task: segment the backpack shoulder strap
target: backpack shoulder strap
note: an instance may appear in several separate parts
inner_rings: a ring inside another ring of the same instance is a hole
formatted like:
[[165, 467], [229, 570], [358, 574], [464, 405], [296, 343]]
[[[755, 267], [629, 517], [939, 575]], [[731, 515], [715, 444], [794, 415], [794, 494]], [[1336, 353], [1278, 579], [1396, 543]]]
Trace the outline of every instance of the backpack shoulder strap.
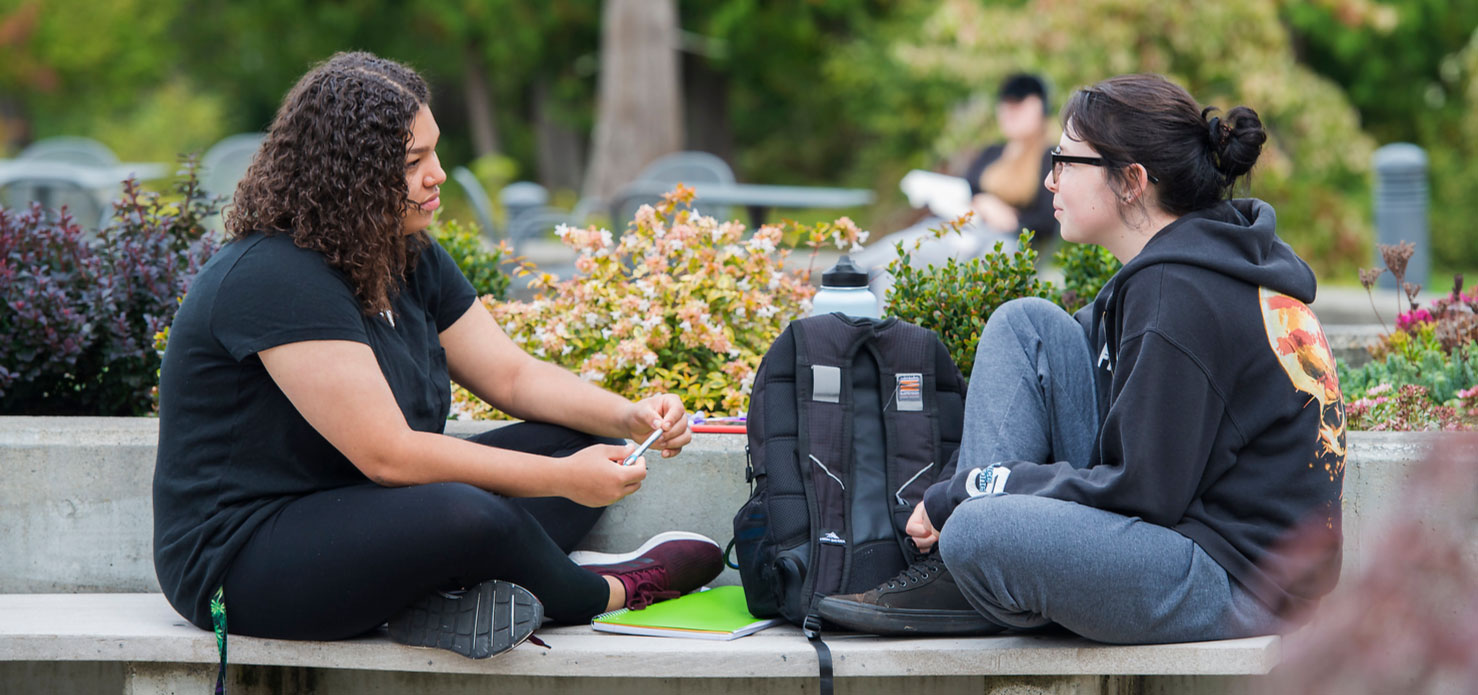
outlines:
[[790, 328], [796, 335], [797, 354], [796, 358], [798, 446], [798, 463], [803, 473], [812, 525], [812, 559], [801, 592], [808, 612], [821, 595], [832, 593], [840, 586], [847, 562], [848, 516], [851, 507], [853, 402], [852, 381], [853, 358], [860, 347], [871, 335], [871, 325], [851, 322], [837, 315], [829, 314], [792, 321]]
[[[909, 516], [947, 459], [943, 456], [942, 437], [940, 376], [934, 344], [939, 342], [932, 331], [899, 320], [883, 327], [876, 338], [883, 387], [893, 393], [884, 403], [884, 418], [887, 435], [888, 494], [894, 522], [901, 543], [906, 543], [904, 529]], [[958, 384], [952, 373], [942, 377], [952, 385]], [[905, 552], [912, 554], [913, 549], [905, 545]]]

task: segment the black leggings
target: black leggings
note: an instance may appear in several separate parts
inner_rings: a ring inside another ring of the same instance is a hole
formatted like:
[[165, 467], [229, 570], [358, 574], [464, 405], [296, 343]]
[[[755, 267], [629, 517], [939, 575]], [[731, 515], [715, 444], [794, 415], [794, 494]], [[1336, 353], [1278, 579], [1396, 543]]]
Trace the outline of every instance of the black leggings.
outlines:
[[[504, 579], [528, 588], [543, 602], [547, 616], [558, 622], [583, 623], [605, 609], [610, 592], [604, 579], [571, 563], [566, 556], [589, 531], [603, 511], [560, 498], [511, 499], [462, 483], [443, 483], [393, 488], [370, 483], [311, 494], [295, 501], [264, 522], [232, 562], [223, 585], [230, 633], [284, 639], [332, 640], [352, 637], [376, 628], [412, 602], [433, 591], [464, 587], [489, 579]], [[470, 438], [480, 444], [550, 456], [563, 456], [596, 443], [613, 442], [557, 426], [535, 423], [517, 423]]]

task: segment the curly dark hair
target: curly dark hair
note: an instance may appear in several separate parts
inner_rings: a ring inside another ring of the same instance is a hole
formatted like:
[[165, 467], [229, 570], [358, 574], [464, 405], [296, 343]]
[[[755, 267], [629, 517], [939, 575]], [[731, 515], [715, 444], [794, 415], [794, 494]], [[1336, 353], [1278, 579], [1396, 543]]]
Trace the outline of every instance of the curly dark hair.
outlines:
[[285, 98], [258, 153], [238, 186], [225, 224], [232, 240], [258, 232], [270, 235], [288, 233], [298, 247], [321, 252], [330, 265], [346, 274], [366, 315], [390, 309], [390, 300], [428, 242], [423, 232], [408, 237], [402, 230], [402, 219], [409, 205], [405, 161], [413, 121], [422, 104], [429, 104], [430, 92], [423, 78], [407, 66], [363, 52], [337, 53], [305, 74]]

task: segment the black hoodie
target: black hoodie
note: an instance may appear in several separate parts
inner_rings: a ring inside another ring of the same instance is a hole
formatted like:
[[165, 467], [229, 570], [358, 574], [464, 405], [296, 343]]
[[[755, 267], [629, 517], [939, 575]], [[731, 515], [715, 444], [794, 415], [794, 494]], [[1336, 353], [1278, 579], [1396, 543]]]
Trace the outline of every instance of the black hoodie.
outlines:
[[1004, 484], [979, 489], [980, 477], [965, 469], [929, 489], [924, 502], [931, 521], [940, 528], [955, 506], [973, 494], [1031, 494], [1076, 502], [1170, 527], [1193, 540], [1234, 577], [1273, 609], [1287, 614], [1308, 607], [1337, 582], [1340, 562], [1340, 503], [1345, 453], [1344, 411], [1333, 359], [1320, 324], [1306, 305], [1314, 299], [1316, 283], [1310, 268], [1275, 233], [1275, 213], [1267, 203], [1249, 199], [1228, 202], [1184, 216], [1160, 231], [1111, 279], [1092, 305], [1077, 313], [1096, 357], [1100, 426], [1092, 459], [1081, 469], [1071, 463], [1001, 462], [1009, 470]]

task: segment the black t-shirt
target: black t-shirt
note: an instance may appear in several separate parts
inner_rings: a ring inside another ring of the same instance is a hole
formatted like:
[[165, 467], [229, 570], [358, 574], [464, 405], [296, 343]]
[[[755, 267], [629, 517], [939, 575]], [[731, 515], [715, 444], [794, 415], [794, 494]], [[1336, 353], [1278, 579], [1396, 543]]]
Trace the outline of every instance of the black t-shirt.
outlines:
[[154, 483], [155, 565], [161, 587], [175, 608], [197, 626], [209, 627], [208, 599], [221, 584], [230, 562], [260, 524], [297, 497], [323, 490], [364, 483], [369, 480], [300, 415], [264, 369], [257, 352], [288, 343], [312, 340], [345, 340], [369, 344], [409, 425], [417, 431], [443, 432], [450, 405], [450, 384], [445, 354], [437, 335], [461, 317], [477, 298], [474, 290], [445, 251], [434, 243], [424, 249], [393, 302], [391, 317], [364, 314], [345, 275], [327, 264], [321, 253], [298, 248], [287, 235], [254, 235], [225, 245], [199, 272], [174, 319], [161, 371], [159, 444]]

